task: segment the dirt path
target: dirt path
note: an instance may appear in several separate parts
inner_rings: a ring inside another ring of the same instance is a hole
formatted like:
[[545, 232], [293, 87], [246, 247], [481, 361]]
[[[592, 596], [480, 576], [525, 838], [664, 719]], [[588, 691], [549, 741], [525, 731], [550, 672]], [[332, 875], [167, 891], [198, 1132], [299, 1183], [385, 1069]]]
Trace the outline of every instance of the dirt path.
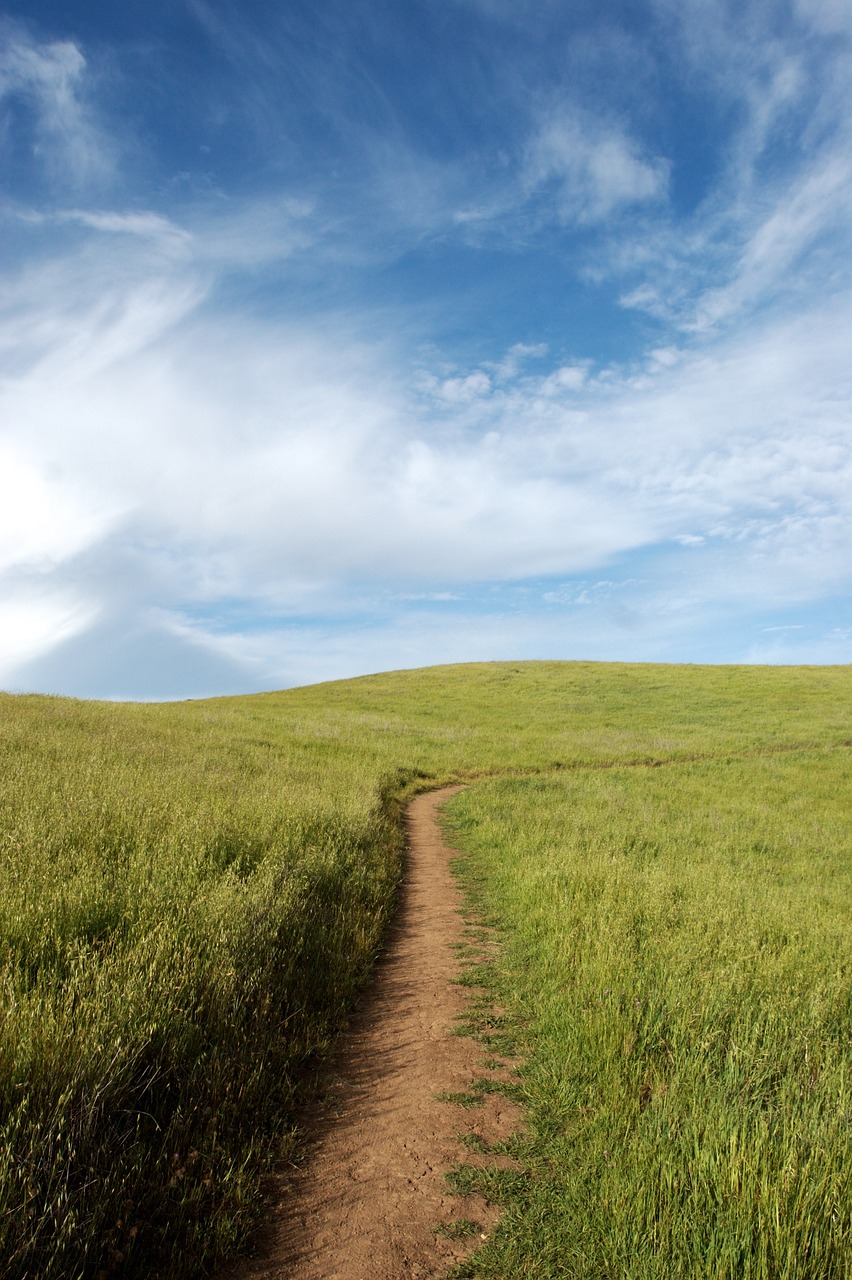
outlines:
[[452, 1196], [442, 1175], [458, 1160], [483, 1163], [464, 1149], [456, 1135], [472, 1131], [489, 1141], [506, 1136], [518, 1122], [515, 1108], [499, 1095], [489, 1094], [483, 1106], [471, 1110], [437, 1099], [440, 1093], [464, 1091], [474, 1078], [484, 1076], [481, 1045], [453, 1031], [468, 999], [468, 990], [452, 982], [460, 970], [455, 945], [465, 939], [458, 892], [448, 869], [450, 851], [443, 845], [435, 817], [436, 808], [459, 788], [419, 796], [408, 809], [408, 866], [397, 921], [369, 992], [328, 1067], [324, 1097], [307, 1116], [308, 1151], [303, 1164], [288, 1177], [252, 1258], [230, 1268], [220, 1280], [418, 1280], [438, 1276], [479, 1241], [479, 1233], [460, 1242], [436, 1232], [437, 1226], [468, 1218], [484, 1234], [496, 1219], [496, 1211], [479, 1198]]

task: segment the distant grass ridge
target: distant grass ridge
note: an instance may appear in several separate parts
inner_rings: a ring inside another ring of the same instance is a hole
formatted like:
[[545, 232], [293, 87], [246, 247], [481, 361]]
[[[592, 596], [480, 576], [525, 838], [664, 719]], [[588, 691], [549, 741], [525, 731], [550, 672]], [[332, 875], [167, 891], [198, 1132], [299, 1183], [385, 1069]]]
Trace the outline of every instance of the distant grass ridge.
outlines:
[[[393, 906], [401, 865], [400, 804], [412, 791], [455, 778], [576, 769], [716, 755], [730, 759], [806, 743], [825, 749], [849, 738], [850, 674], [847, 668], [687, 668], [560, 663], [474, 664], [373, 677], [271, 695], [158, 706], [118, 705], [0, 696], [0, 978], [4, 994], [0, 1042], [0, 1273], [11, 1280], [190, 1274], [226, 1250], [241, 1236], [255, 1209], [257, 1185], [274, 1144], [289, 1128], [300, 1070], [329, 1043], [369, 970]], [[672, 770], [652, 775], [665, 788]]]

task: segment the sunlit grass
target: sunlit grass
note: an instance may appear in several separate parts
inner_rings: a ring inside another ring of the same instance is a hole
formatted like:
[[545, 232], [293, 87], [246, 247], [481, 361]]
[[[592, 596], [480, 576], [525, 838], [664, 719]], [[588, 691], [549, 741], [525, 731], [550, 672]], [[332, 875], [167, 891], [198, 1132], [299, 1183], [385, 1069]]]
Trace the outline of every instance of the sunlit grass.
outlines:
[[[5, 1276], [69, 1280], [80, 1275], [176, 1275], [205, 1263], [240, 1237], [256, 1204], [256, 1184], [275, 1141], [288, 1132], [301, 1071], [339, 1027], [380, 945], [401, 868], [400, 802], [411, 791], [454, 778], [554, 770], [628, 762], [664, 786], [673, 768], [646, 773], [641, 762], [721, 756], [734, 761], [803, 744], [829, 746], [848, 738], [849, 674], [845, 669], [682, 668], [526, 663], [473, 665], [380, 676], [270, 695], [158, 706], [114, 705], [0, 696], [0, 980], [4, 996], [0, 1038], [0, 1252]], [[824, 798], [811, 790], [803, 804], [819, 816]]]
[[503, 1225], [468, 1273], [486, 1277], [709, 1277], [820, 1280], [852, 1274], [852, 867], [850, 759], [846, 748], [735, 761], [576, 773], [527, 781], [494, 781], [458, 796], [449, 809], [455, 838], [464, 850], [464, 877], [488, 918], [503, 929], [507, 948], [491, 974], [501, 1000], [513, 1011], [530, 1056], [522, 1076], [531, 1129], [519, 1148], [531, 1176], [511, 1186]]

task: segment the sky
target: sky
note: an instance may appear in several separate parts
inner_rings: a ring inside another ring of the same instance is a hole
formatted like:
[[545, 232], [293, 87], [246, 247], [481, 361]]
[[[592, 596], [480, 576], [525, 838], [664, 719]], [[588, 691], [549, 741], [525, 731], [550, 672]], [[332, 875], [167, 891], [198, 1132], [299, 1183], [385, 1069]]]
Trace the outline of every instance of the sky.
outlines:
[[852, 7], [847, 0], [238, 0], [13, 0], [0, 9], [0, 688], [102, 698], [169, 699], [279, 688], [376, 671], [460, 661], [539, 658], [682, 662], [849, 663], [852, 650]]

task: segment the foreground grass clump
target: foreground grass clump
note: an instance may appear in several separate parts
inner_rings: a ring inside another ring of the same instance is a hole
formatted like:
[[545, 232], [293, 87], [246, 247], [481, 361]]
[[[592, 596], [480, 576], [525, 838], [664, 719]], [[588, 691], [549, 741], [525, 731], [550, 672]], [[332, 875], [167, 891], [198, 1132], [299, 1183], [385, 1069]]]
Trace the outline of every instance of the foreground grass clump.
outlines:
[[506, 953], [493, 975], [501, 999], [514, 1010], [529, 1056], [523, 1087], [531, 1128], [518, 1149], [532, 1176], [510, 1185], [502, 1227], [465, 1273], [485, 1277], [591, 1277], [835, 1280], [852, 1275], [852, 865], [849, 831], [850, 763], [848, 748], [735, 761], [574, 773], [529, 781], [495, 781], [457, 796], [450, 809], [454, 838], [464, 851], [464, 876], [481, 908], [504, 930]]
[[377, 951], [393, 902], [401, 861], [400, 800], [414, 789], [447, 780], [602, 765], [783, 753], [796, 746], [828, 747], [848, 737], [849, 673], [843, 669], [684, 668], [529, 663], [464, 666], [373, 677], [279, 694], [157, 706], [117, 705], [0, 696], [0, 1272], [10, 1280], [196, 1274], [244, 1233], [273, 1143], [289, 1130], [300, 1073], [338, 1028]]

